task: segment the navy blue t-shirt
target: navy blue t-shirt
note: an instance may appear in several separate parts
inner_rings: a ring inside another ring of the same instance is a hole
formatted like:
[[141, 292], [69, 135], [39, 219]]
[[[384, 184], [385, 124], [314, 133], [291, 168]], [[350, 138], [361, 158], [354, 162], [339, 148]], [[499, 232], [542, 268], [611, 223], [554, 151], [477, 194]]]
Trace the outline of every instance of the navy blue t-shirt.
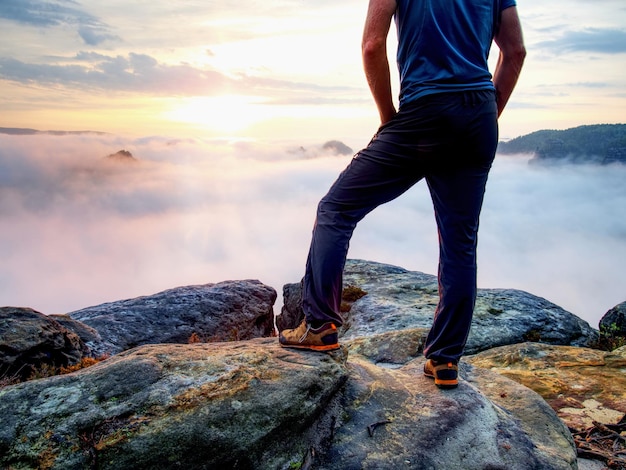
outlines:
[[434, 93], [471, 90], [493, 89], [492, 76], [488, 68], [487, 61], [494, 34], [495, 7], [500, 4], [500, 11], [517, 4], [513, 0], [397, 0], [397, 7], [395, 18], [398, 34], [398, 44], [397, 59], [401, 82], [400, 99], [401, 106], [418, 98]]

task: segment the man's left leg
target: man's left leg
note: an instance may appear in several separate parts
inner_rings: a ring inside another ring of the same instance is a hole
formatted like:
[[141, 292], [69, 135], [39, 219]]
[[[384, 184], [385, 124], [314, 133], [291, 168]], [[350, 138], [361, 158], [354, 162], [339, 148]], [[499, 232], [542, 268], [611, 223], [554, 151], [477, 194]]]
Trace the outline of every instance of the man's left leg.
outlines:
[[464, 148], [451, 149], [449, 164], [426, 176], [433, 202], [438, 230], [440, 251], [438, 275], [440, 300], [435, 313], [433, 323], [425, 344], [424, 354], [428, 360], [425, 367], [426, 376], [434, 377], [438, 386], [457, 386], [457, 364], [463, 353], [471, 325], [477, 290], [477, 268], [476, 255], [479, 220], [487, 180], [497, 145], [497, 127], [495, 103], [489, 96], [468, 96], [469, 110], [466, 105], [458, 114], [469, 111], [467, 130], [463, 135]]
[[462, 355], [471, 324], [476, 296], [477, 273], [476, 254], [479, 217], [488, 170], [476, 171], [464, 171], [445, 176], [427, 177], [428, 185], [432, 195], [439, 237], [440, 253], [438, 276], [440, 300], [436, 310], [432, 328], [427, 339], [424, 352], [425, 356], [439, 362], [452, 362], [457, 363]]

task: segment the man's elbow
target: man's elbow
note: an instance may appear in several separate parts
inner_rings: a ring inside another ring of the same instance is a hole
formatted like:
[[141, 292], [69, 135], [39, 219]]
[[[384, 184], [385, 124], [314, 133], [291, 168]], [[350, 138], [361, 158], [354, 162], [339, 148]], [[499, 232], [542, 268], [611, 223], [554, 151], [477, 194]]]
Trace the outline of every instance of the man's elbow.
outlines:
[[516, 69], [520, 72], [523, 66], [526, 55], [526, 50], [523, 44], [514, 50], [513, 55], [513, 59], [512, 59]]
[[361, 48], [362, 50], [362, 55], [364, 60], [372, 59], [380, 56], [381, 53], [386, 54], [386, 40], [382, 40], [378, 38], [373, 38], [371, 39], [363, 40]]
[[515, 61], [521, 64], [523, 63], [526, 57], [527, 53], [526, 49], [523, 43], [521, 43], [513, 50], [512, 54]]
[[524, 44], [521, 42], [501, 50], [502, 56], [505, 62], [511, 64], [515, 64], [516, 68], [520, 69], [523, 64], [526, 57], [527, 52]]

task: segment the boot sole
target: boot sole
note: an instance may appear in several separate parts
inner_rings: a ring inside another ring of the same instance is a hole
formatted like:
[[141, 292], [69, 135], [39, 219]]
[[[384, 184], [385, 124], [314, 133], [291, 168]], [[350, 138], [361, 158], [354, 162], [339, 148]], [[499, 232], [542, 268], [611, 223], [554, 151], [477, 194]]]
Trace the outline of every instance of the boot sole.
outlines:
[[439, 388], [443, 388], [447, 389], [456, 388], [458, 385], [458, 380], [440, 380], [436, 378], [435, 379], [435, 385], [439, 387]]
[[425, 377], [429, 378], [434, 380], [435, 384], [436, 385], [441, 388], [456, 388], [458, 385], [458, 379], [443, 380], [437, 379], [434, 375], [430, 374], [424, 373]]
[[305, 345], [287, 344], [279, 343], [281, 347], [288, 348], [307, 350], [320, 351], [329, 351], [339, 349], [340, 345], [338, 343], [329, 345]]

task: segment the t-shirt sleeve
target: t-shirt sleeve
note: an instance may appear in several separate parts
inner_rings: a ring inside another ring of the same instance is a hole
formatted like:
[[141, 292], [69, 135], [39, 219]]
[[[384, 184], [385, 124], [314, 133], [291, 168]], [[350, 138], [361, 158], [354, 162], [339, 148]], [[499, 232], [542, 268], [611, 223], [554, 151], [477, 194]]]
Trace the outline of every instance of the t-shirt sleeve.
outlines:
[[511, 7], [516, 6], [516, 0], [502, 0], [501, 5], [501, 10], [507, 9], [507, 8]]

